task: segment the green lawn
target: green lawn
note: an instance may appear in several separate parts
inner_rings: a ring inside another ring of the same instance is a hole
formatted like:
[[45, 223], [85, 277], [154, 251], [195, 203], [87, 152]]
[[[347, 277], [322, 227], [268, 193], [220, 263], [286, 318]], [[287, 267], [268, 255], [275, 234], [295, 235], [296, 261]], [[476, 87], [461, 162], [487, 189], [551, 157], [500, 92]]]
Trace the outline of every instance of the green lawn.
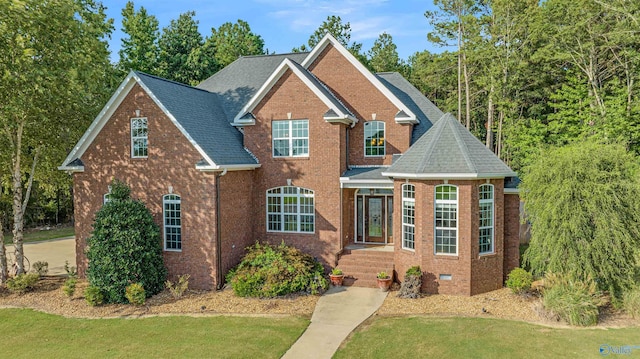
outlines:
[[[64, 227], [60, 228], [56, 228], [49, 230], [37, 230], [26, 232], [24, 234], [24, 242], [30, 242], [47, 240], [67, 237], [74, 236], [74, 227]], [[5, 233], [4, 240], [5, 244], [11, 244], [13, 239], [13, 233]]]
[[54, 315], [45, 314], [25, 309], [0, 309], [0, 331], [4, 337], [0, 356], [9, 356], [13, 358], [274, 358], [280, 358], [297, 339], [308, 325], [309, 320], [293, 317], [275, 318], [225, 317], [201, 317], [197, 318], [177, 316], [136, 319], [70, 319]]
[[640, 328], [608, 329], [567, 329], [551, 328], [520, 322], [483, 318], [460, 318], [399, 317], [395, 318], [377, 318], [369, 325], [357, 331], [333, 358], [601, 358], [600, 346], [606, 344], [613, 346], [630, 345], [639, 346], [629, 355], [612, 355], [610, 356], [640, 357]]

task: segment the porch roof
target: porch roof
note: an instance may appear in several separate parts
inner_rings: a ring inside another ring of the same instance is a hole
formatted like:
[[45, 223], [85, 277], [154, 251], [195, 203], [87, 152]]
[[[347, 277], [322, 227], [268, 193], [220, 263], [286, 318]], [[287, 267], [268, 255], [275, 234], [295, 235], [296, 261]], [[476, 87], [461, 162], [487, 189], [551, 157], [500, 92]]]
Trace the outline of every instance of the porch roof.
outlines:
[[340, 178], [340, 182], [341, 188], [393, 188], [393, 181], [388, 177], [381, 174], [382, 172], [387, 170], [388, 166], [384, 166], [380, 167], [354, 167], [349, 169], [342, 174]]

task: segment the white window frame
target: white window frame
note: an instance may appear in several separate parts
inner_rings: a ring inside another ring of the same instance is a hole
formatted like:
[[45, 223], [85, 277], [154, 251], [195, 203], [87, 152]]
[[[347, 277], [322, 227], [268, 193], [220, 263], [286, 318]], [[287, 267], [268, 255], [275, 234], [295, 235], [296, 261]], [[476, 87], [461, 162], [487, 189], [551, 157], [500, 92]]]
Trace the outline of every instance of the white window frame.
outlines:
[[[276, 120], [272, 121], [272, 157], [276, 158], [289, 157], [309, 157], [309, 121], [306, 119], [299, 119], [297, 120]], [[288, 141], [288, 153], [284, 155], [276, 155], [276, 141]], [[275, 130], [275, 123], [288, 123], [288, 131], [285, 136], [276, 137]], [[306, 125], [306, 136], [294, 136], [294, 124], [302, 124]], [[306, 146], [296, 146], [298, 150], [306, 148], [306, 152], [294, 154], [294, 145], [298, 141], [306, 141]]]
[[[383, 121], [368, 121], [364, 123], [364, 143], [363, 141], [364, 149], [364, 153], [365, 157], [382, 157], [386, 155], [386, 123]], [[378, 149], [378, 151], [382, 150], [382, 154], [378, 153], [379, 154], [371, 155], [367, 154], [367, 143], [370, 139], [378, 134], [381, 129], [382, 131], [382, 137], [377, 137], [375, 138], [377, 142], [382, 142], [382, 145], [378, 144], [372, 147]], [[382, 127], [380, 130], [380, 124]]]
[[[402, 248], [408, 250], [415, 251], [415, 185], [411, 184], [403, 184], [402, 187]], [[411, 216], [408, 211], [413, 211]], [[412, 239], [408, 239], [409, 235], [411, 235]]]
[[[181, 222], [182, 218], [181, 213], [182, 213], [181, 198], [179, 195], [173, 194], [167, 194], [163, 196], [162, 204], [163, 212], [163, 247], [165, 251], [169, 251], [182, 252], [182, 229]], [[172, 242], [176, 242], [178, 248], [170, 248], [167, 246], [169, 239], [167, 229], [173, 229], [177, 228], [179, 232], [178, 233], [178, 240], [173, 239]], [[171, 204], [175, 204], [179, 205], [178, 209], [167, 210], [167, 205]], [[180, 224], [167, 224], [167, 219], [176, 219]], [[174, 216], [170, 218], [167, 217], [169, 214], [177, 212], [177, 216]]]
[[[291, 186], [284, 186], [268, 189], [266, 192], [266, 232], [311, 234], [315, 233], [315, 204], [314, 191], [306, 188]], [[295, 230], [287, 230], [285, 227], [287, 218], [295, 217]], [[286, 197], [295, 198], [295, 209], [290, 206], [288, 211], [285, 202]], [[312, 230], [305, 230], [305, 225], [310, 225]]]
[[[148, 158], [148, 121], [146, 117], [136, 117], [130, 119], [130, 126], [131, 148], [131, 158]], [[144, 155], [135, 155], [136, 144], [139, 141], [143, 141], [144, 144], [142, 148], [144, 149]], [[144, 129], [144, 135], [139, 135], [137, 130]]]
[[[459, 222], [458, 187], [450, 184], [444, 184], [438, 185], [434, 188], [434, 254], [438, 255], [457, 256], [459, 247], [459, 229], [458, 231]], [[439, 230], [455, 230], [455, 253], [453, 253], [438, 251], [438, 243], [440, 239], [438, 235]], [[438, 205], [445, 205], [449, 206], [453, 205], [455, 210], [455, 227], [447, 226], [438, 226]], [[449, 199], [438, 199], [438, 189], [443, 187], [450, 187], [455, 188], [455, 200]]]
[[[479, 186], [479, 238], [478, 247], [480, 255], [487, 254], [493, 254], [495, 251], [495, 244], [494, 246], [495, 238], [495, 202], [494, 204], [495, 192], [493, 184], [483, 184]], [[483, 225], [483, 212], [482, 205], [490, 205], [490, 225]], [[490, 230], [489, 243], [489, 251], [482, 251], [483, 243], [483, 230]], [[491, 198], [484, 198], [483, 193], [489, 193]], [[488, 189], [488, 191], [483, 191], [483, 189]]]

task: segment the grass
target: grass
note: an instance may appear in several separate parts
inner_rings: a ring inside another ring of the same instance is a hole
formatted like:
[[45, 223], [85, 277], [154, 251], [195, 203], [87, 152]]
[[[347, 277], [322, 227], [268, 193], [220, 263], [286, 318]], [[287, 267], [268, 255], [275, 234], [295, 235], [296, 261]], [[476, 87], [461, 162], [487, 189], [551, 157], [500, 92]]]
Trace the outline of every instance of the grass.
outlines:
[[379, 318], [355, 332], [349, 341], [336, 353], [335, 358], [498, 358], [599, 358], [601, 345], [620, 346], [624, 345], [639, 346], [632, 350], [632, 356], [640, 355], [640, 328], [607, 329], [574, 329], [552, 328], [525, 323], [505, 320], [482, 318], [461, 318], [400, 317], [396, 318]]
[[274, 318], [236, 317], [202, 317], [198, 318], [177, 316], [136, 319], [72, 319], [54, 315], [45, 314], [26, 309], [1, 309], [0, 314], [0, 333], [4, 333], [5, 338], [2, 349], [2, 353], [11, 353], [11, 358], [35, 358], [39, 357], [64, 358], [199, 358], [207, 357], [226, 358], [280, 358], [297, 339], [309, 324], [308, 320], [294, 317]]
[[[24, 243], [40, 241], [48, 240], [67, 237], [74, 236], [74, 227], [73, 226], [69, 227], [56, 228], [48, 230], [39, 230], [25, 231], [24, 236]], [[4, 238], [4, 244], [12, 244], [13, 237], [13, 233], [5, 233]]]

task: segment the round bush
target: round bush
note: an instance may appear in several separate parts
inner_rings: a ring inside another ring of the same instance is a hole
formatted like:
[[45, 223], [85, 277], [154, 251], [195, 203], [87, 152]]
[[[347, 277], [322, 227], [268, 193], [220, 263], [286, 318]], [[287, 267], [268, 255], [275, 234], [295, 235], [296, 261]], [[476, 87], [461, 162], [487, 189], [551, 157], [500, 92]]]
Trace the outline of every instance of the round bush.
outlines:
[[236, 295], [246, 297], [274, 297], [299, 292], [304, 292], [315, 294], [325, 290], [328, 286], [322, 265], [312, 257], [299, 251], [295, 248], [287, 246], [283, 243], [277, 246], [257, 243], [247, 249], [248, 252], [238, 266], [227, 274], [227, 281], [231, 283]]
[[104, 296], [102, 292], [98, 287], [94, 286], [88, 286], [85, 290], [84, 294], [86, 302], [90, 305], [93, 306], [98, 306], [103, 304], [104, 302]]
[[521, 268], [515, 268], [509, 273], [508, 278], [506, 282], [506, 286], [511, 289], [514, 293], [519, 294], [524, 292], [530, 289], [533, 281], [533, 278], [531, 273]]
[[150, 296], [158, 293], [163, 290], [166, 277], [166, 269], [163, 262], [160, 232], [150, 212], [140, 201], [132, 200], [129, 195], [130, 191], [126, 185], [118, 181], [114, 181], [108, 202], [97, 212], [92, 235], [88, 240], [88, 248], [87, 255], [89, 262], [87, 273], [87, 278], [90, 284], [99, 288], [104, 295], [105, 303], [128, 303], [125, 295], [126, 287], [131, 283], [140, 283], [146, 290], [146, 295]]
[[125, 295], [129, 302], [134, 305], [144, 305], [146, 297], [145, 291], [142, 285], [138, 283], [134, 283], [126, 287]]

